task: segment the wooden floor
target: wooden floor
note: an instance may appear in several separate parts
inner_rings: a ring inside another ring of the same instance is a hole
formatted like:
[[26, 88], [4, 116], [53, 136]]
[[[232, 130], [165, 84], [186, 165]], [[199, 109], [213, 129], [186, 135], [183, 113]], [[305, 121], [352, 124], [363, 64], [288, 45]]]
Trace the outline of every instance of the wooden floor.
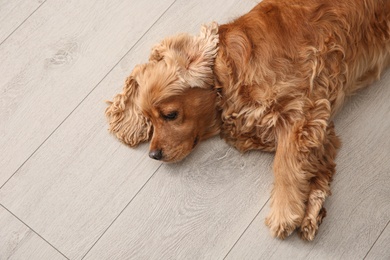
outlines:
[[74, 0], [0, 0], [0, 259], [242, 259], [390, 259], [390, 69], [385, 73], [380, 81], [351, 98], [335, 121], [337, 130], [344, 143], [337, 160], [337, 174], [332, 185], [333, 194], [326, 202], [328, 214], [314, 242], [302, 242], [295, 233], [285, 241], [271, 238], [263, 220], [269, 211], [269, 199], [272, 182], [272, 154], [257, 152], [241, 154], [216, 137], [203, 143], [183, 162], [176, 164], [165, 164], [149, 159], [147, 143], [133, 150], [118, 142], [107, 130], [104, 101], [120, 91], [125, 78], [136, 64], [146, 62], [151, 46], [166, 36], [181, 32], [197, 33], [201, 24], [215, 21], [222, 23], [250, 10], [257, 2], [250, 0], [114, 0], [110, 1]]

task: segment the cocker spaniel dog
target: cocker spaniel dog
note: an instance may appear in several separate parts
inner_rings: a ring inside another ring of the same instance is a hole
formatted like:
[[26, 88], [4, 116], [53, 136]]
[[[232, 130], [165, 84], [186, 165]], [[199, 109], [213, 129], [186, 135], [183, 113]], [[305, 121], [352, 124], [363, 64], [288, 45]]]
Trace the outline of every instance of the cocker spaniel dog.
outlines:
[[271, 211], [265, 221], [274, 236], [284, 239], [296, 229], [303, 240], [313, 240], [326, 212], [323, 206], [325, 198], [330, 195], [330, 183], [335, 172], [335, 158], [340, 142], [335, 133], [332, 119], [344, 102], [345, 97], [377, 80], [390, 61], [390, 0], [264, 0], [248, 13], [227, 24], [203, 26], [199, 35], [181, 34], [167, 38], [152, 48], [148, 63], [137, 65], [127, 79], [122, 93], [115, 96], [106, 111], [111, 131], [123, 142], [131, 146], [151, 140], [149, 156], [154, 159], [169, 162], [176, 162], [187, 156], [199, 142], [217, 134], [242, 152], [254, 149], [276, 152], [273, 169], [275, 178], [271, 198]]

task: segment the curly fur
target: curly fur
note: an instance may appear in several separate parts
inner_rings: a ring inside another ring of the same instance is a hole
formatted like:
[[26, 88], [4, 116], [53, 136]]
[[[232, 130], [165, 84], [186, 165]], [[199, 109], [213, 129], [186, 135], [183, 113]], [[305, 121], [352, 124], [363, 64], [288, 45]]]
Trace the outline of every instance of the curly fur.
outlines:
[[136, 67], [127, 81], [122, 94], [117, 95], [106, 111], [111, 130], [120, 140], [133, 146], [151, 138], [151, 157], [168, 162], [181, 160], [190, 153], [199, 141], [219, 133], [229, 143], [241, 151], [256, 149], [267, 151], [276, 151], [274, 165], [275, 180], [271, 198], [271, 212], [265, 221], [274, 236], [283, 239], [297, 229], [302, 239], [313, 240], [319, 225], [326, 214], [323, 204], [330, 191], [329, 185], [335, 172], [335, 159], [340, 142], [335, 133], [332, 119], [344, 102], [345, 97], [377, 80], [390, 61], [390, 0], [316, 0], [310, 1], [288, 0], [264, 0], [248, 13], [228, 24], [203, 26], [198, 36], [183, 34], [165, 39], [153, 48], [148, 63]]
[[106, 110], [106, 115], [109, 121], [110, 129], [111, 132], [115, 133], [116, 137], [125, 143], [135, 147], [138, 143], [150, 140], [149, 139], [152, 128], [151, 122], [144, 117], [138, 106], [134, 101], [138, 94], [139, 85], [138, 82], [137, 77], [145, 68], [145, 66], [137, 66], [126, 80], [122, 93], [116, 95], [112, 101], [108, 101], [109, 106]]

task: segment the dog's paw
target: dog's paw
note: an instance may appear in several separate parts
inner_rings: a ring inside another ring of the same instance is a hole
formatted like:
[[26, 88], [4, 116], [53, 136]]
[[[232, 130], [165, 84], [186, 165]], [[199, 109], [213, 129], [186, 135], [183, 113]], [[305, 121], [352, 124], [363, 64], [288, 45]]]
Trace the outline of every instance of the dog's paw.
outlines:
[[284, 239], [291, 235], [296, 228], [300, 225], [302, 218], [299, 214], [294, 214], [287, 212], [284, 210], [280, 212], [276, 212], [275, 210], [272, 210], [268, 217], [266, 218], [265, 223], [270, 229], [271, 235], [280, 239]]
[[276, 237], [283, 240], [284, 239], [288, 237], [296, 228], [296, 226], [295, 225], [291, 225], [287, 223], [276, 223], [270, 219], [273, 217], [267, 217], [265, 221], [266, 225], [270, 228], [271, 235], [274, 237]]
[[312, 219], [308, 217], [305, 217], [305, 219], [303, 221], [299, 231], [298, 232], [300, 238], [306, 241], [312, 241], [317, 233], [318, 229], [318, 224]]
[[301, 238], [302, 239], [308, 241], [313, 241], [318, 231], [318, 229], [323, 219], [326, 215], [326, 211], [325, 208], [321, 208], [317, 216], [305, 216], [303, 220], [300, 228], [298, 233]]

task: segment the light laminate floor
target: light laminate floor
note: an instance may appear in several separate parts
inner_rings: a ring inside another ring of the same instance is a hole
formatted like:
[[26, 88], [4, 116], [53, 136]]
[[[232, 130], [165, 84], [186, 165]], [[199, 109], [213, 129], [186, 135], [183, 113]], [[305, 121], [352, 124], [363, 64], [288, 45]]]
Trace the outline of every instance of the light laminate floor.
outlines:
[[146, 61], [151, 47], [164, 37], [180, 32], [197, 33], [201, 24], [213, 21], [224, 23], [250, 10], [257, 2], [250, 0], [119, 0], [103, 1], [81, 0], [0, 0], [0, 259], [230, 259], [390, 259], [390, 69], [383, 75], [382, 79], [350, 99], [335, 121], [337, 131], [344, 142], [337, 159], [337, 172], [332, 187], [333, 195], [325, 202], [328, 213], [316, 239], [312, 243], [303, 242], [294, 234], [284, 241], [271, 238], [263, 221], [269, 210], [269, 199], [272, 182], [272, 154], [253, 151], [242, 155], [217, 137], [203, 143], [183, 162], [176, 164], [162, 164], [148, 158], [146, 144], [134, 149], [124, 146], [108, 133], [104, 111], [106, 106], [104, 101], [120, 91], [125, 78], [136, 64]]

